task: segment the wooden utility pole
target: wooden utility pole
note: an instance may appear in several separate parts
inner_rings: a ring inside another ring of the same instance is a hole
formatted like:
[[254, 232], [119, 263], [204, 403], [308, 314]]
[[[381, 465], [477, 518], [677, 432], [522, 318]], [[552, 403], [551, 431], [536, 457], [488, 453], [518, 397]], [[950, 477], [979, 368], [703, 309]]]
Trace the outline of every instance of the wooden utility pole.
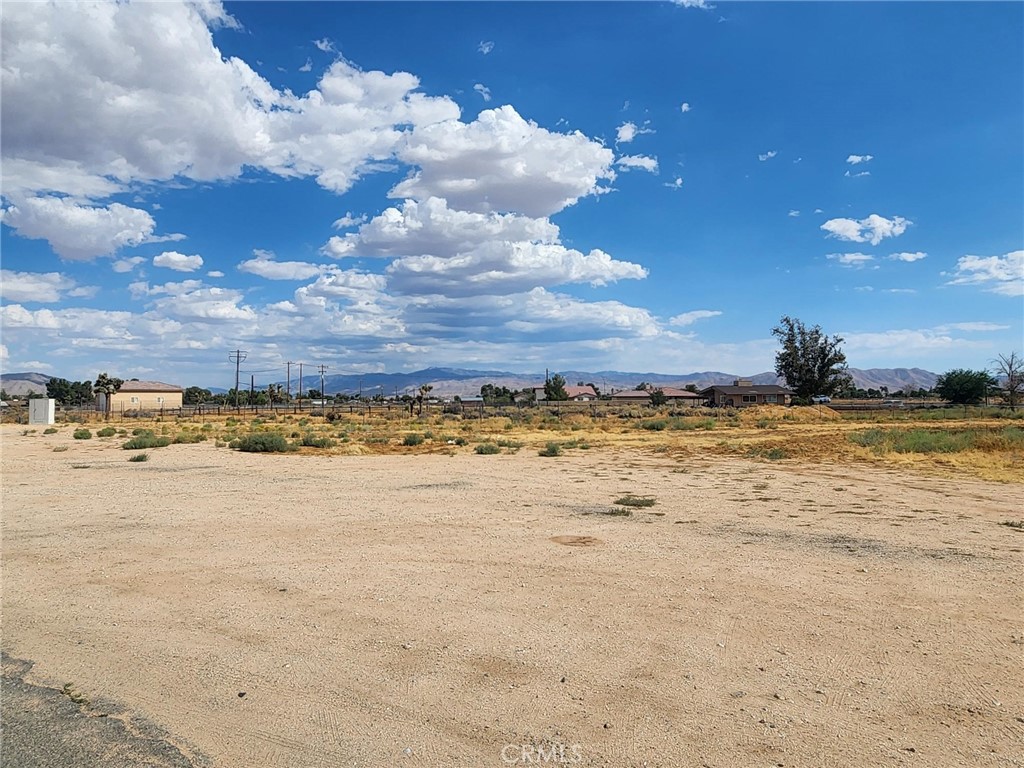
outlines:
[[247, 355], [247, 351], [237, 350], [229, 354], [229, 360], [235, 363], [236, 367], [235, 392], [235, 406], [237, 410], [239, 405], [238, 401], [239, 379], [239, 369], [240, 363], [246, 359]]

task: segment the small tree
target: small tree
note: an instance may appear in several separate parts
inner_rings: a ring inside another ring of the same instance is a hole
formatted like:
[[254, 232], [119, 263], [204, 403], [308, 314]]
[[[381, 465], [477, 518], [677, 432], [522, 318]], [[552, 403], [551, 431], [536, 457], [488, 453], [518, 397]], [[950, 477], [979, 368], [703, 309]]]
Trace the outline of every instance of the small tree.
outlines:
[[832, 396], [849, 385], [850, 378], [846, 358], [841, 348], [843, 338], [836, 336], [828, 337], [817, 324], [809, 329], [799, 320], [783, 315], [779, 325], [772, 329], [772, 334], [780, 340], [782, 348], [776, 355], [775, 373], [784, 378], [796, 397], [805, 400], [817, 395]]
[[978, 404], [984, 400], [990, 387], [996, 386], [995, 379], [985, 370], [953, 369], [941, 375], [936, 381], [935, 390], [939, 397], [953, 404]]
[[419, 387], [417, 398], [418, 410], [418, 415], [422, 415], [423, 403], [425, 398], [433, 389], [432, 385], [424, 384]]
[[183, 395], [183, 403], [187, 405], [199, 405], [207, 401], [212, 397], [212, 393], [207, 389], [201, 388], [197, 386], [190, 386], [185, 389]]
[[1014, 410], [1024, 391], [1024, 358], [1018, 356], [1014, 351], [1007, 355], [1000, 354], [993, 362], [996, 368], [996, 376], [1002, 379], [1001, 383], [1004, 401]]
[[102, 372], [97, 378], [93, 385], [93, 389], [96, 394], [101, 394], [105, 395], [105, 412], [109, 415], [111, 408], [111, 396], [118, 391], [124, 382], [122, 379], [108, 376], [107, 372]]
[[664, 406], [669, 401], [662, 388], [651, 390], [650, 395], [650, 399], [653, 406], [658, 407]]
[[64, 405], [70, 404], [73, 398], [74, 391], [72, 383], [66, 379], [53, 377], [46, 382], [46, 397], [57, 401]]
[[546, 381], [544, 386], [545, 396], [547, 400], [554, 401], [563, 401], [568, 400], [568, 394], [565, 388], [566, 384], [565, 378], [559, 374], [555, 374]]

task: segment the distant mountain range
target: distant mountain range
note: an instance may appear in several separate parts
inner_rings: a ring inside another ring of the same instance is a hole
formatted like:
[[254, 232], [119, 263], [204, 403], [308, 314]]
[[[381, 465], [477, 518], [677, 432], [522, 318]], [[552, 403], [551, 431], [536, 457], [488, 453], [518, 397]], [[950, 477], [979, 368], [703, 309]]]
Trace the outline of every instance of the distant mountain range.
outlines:
[[[481, 386], [488, 383], [516, 390], [544, 383], [544, 372], [527, 374], [496, 370], [479, 370], [439, 367], [433, 367], [409, 373], [380, 373], [328, 375], [324, 377], [324, 389], [330, 394], [337, 393], [390, 396], [413, 393], [422, 385], [431, 385], [433, 395], [445, 397], [478, 394]], [[612, 371], [589, 372], [569, 370], [559, 372], [569, 384], [593, 383], [603, 392], [635, 388], [641, 381], [662, 386], [684, 387], [692, 383], [700, 389], [716, 384], [729, 383], [738, 378], [747, 378], [758, 384], [784, 383], [771, 371], [750, 376], [714, 371], [695, 372], [686, 374], [670, 374]], [[866, 389], [887, 387], [892, 392], [908, 387], [931, 389], [936, 382], [937, 374], [918, 368], [884, 368], [865, 369], [849, 368], [856, 386]], [[0, 377], [3, 389], [11, 395], [23, 396], [33, 391], [44, 393], [49, 376], [38, 373], [4, 373]], [[302, 386], [303, 390], [320, 389], [320, 377], [314, 374], [303, 376]], [[298, 376], [293, 374], [291, 385], [293, 393], [299, 390]], [[191, 387], [196, 382], [169, 382]], [[263, 381], [256, 385], [261, 388], [272, 382]], [[210, 387], [211, 391], [222, 392], [226, 389]], [[282, 380], [274, 383], [287, 384]]]

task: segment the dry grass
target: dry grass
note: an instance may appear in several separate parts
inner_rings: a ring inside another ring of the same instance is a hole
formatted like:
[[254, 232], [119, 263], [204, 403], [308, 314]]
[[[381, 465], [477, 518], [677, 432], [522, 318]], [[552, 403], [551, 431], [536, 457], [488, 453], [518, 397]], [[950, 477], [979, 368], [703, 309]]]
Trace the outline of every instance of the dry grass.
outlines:
[[[334, 455], [470, 454], [479, 444], [514, 445], [535, 454], [554, 442], [565, 448], [652, 451], [680, 462], [707, 454], [752, 458], [767, 462], [836, 463], [866, 463], [927, 472], [955, 473], [1003, 482], [1024, 482], [1024, 450], [1019, 441], [996, 439], [1010, 428], [1006, 419], [954, 418], [938, 420], [933, 413], [901, 413], [898, 421], [865, 422], [861, 414], [843, 414], [826, 407], [791, 407], [765, 406], [734, 411], [724, 410], [683, 415], [648, 411], [597, 416], [575, 413], [559, 417], [530, 410], [481, 419], [439, 413], [410, 418], [406, 412], [336, 415], [330, 422], [326, 418], [285, 414], [248, 419], [226, 416], [124, 422], [121, 427], [151, 429], [157, 434], [192, 434], [227, 443], [251, 434], [281, 434], [301, 454]], [[867, 430], [895, 433], [917, 430], [954, 436], [968, 430], [993, 436], [948, 452], [905, 452], [886, 450], [850, 438]], [[409, 434], [430, 435], [420, 442], [406, 438]]]

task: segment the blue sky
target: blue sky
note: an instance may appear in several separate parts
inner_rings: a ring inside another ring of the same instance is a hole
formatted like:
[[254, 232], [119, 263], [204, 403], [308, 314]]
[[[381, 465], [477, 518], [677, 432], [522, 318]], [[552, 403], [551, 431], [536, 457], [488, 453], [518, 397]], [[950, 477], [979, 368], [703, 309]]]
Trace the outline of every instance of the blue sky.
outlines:
[[842, 336], [853, 367], [981, 368], [1024, 343], [1024, 5], [1017, 3], [582, 3], [211, 3], [3, 4], [2, 364], [5, 371], [34, 370], [75, 379], [111, 374], [217, 387], [231, 382], [230, 349], [248, 350], [248, 366], [272, 378], [287, 360], [329, 364], [331, 373], [414, 370], [434, 364], [531, 372], [563, 369], [757, 373], [773, 367], [772, 327], [784, 313]]

